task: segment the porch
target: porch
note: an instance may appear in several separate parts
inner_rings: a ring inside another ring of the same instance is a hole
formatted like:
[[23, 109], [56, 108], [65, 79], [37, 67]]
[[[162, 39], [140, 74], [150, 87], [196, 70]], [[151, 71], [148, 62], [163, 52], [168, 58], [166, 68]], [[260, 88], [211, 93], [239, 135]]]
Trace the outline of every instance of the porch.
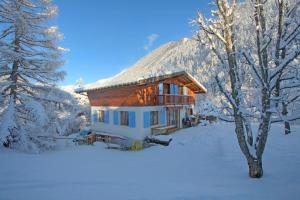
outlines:
[[161, 95], [157, 95], [156, 98], [156, 104], [159, 105], [186, 105], [195, 104], [195, 98], [193, 96], [183, 95], [164, 94], [163, 94]]

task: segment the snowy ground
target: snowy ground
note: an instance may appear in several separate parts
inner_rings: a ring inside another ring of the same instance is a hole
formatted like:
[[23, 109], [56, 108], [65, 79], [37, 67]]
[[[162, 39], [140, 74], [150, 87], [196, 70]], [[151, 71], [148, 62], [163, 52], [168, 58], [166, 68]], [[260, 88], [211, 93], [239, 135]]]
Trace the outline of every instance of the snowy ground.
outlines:
[[70, 146], [61, 150], [37, 155], [22, 154], [0, 149], [0, 200], [57, 200], [64, 199], [78, 200], [85, 199], [89, 200], [110, 199], [155, 200], [159, 199], [186, 200], [221, 199], [300, 199], [300, 127], [293, 127], [294, 134], [287, 136], [282, 134], [282, 128], [276, 125], [272, 128], [264, 156], [264, 165], [265, 173], [263, 179], [250, 179], [247, 174], [246, 162], [242, 156], [236, 141], [232, 125], [226, 124], [218, 124], [206, 127], [197, 127], [181, 130], [172, 135], [173, 141], [169, 147], [155, 146], [139, 152], [129, 152], [106, 149], [104, 144], [100, 143], [93, 146]]

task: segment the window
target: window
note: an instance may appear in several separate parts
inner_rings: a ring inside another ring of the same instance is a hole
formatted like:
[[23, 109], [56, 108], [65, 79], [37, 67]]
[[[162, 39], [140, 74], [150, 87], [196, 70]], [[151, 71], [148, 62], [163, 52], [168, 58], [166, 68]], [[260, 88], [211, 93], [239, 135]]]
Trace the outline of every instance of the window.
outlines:
[[104, 120], [105, 116], [103, 115], [105, 115], [103, 110], [99, 110], [98, 113], [98, 121], [100, 122], [104, 122]]
[[163, 84], [164, 95], [165, 94], [170, 94], [170, 84]]
[[130, 125], [129, 124], [128, 112], [126, 111], [120, 111], [120, 119], [121, 125], [126, 126]]
[[159, 124], [158, 123], [158, 111], [151, 111], [150, 114], [150, 124], [151, 126]]

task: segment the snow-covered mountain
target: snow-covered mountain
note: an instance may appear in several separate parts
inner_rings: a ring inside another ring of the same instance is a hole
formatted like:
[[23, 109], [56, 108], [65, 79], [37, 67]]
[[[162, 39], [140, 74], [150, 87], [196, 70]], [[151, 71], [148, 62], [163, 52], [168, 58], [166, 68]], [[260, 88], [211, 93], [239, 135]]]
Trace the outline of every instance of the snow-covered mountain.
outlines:
[[208, 66], [209, 60], [209, 51], [205, 48], [199, 46], [199, 42], [192, 39], [185, 38], [181, 40], [169, 42], [161, 46], [139, 60], [132, 66], [124, 70], [120, 73], [112, 77], [107, 79], [103, 79], [91, 84], [86, 85], [85, 88], [93, 88], [124, 83], [137, 81], [137, 80], [158, 75], [166, 74], [178, 71], [184, 70], [191, 74], [201, 83], [210, 88], [210, 75], [208, 68], [211, 66]]

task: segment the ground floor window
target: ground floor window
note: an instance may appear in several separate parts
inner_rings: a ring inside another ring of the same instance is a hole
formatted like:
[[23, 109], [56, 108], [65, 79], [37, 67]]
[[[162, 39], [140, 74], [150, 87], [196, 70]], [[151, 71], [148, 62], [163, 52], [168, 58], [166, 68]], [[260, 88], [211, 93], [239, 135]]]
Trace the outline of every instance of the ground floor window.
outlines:
[[104, 110], [99, 110], [98, 113], [98, 121], [100, 122], [104, 122], [105, 116], [104, 117], [105, 113], [104, 115]]
[[178, 109], [171, 109], [167, 110], [167, 125], [174, 125], [178, 127], [179, 127], [180, 123], [180, 119], [179, 118], [180, 114], [180, 110]]
[[124, 126], [128, 126], [129, 124], [129, 122], [128, 111], [120, 111], [120, 124]]
[[158, 123], [158, 114], [159, 116], [158, 111], [151, 111], [150, 114], [150, 124], [151, 126], [159, 124]]

